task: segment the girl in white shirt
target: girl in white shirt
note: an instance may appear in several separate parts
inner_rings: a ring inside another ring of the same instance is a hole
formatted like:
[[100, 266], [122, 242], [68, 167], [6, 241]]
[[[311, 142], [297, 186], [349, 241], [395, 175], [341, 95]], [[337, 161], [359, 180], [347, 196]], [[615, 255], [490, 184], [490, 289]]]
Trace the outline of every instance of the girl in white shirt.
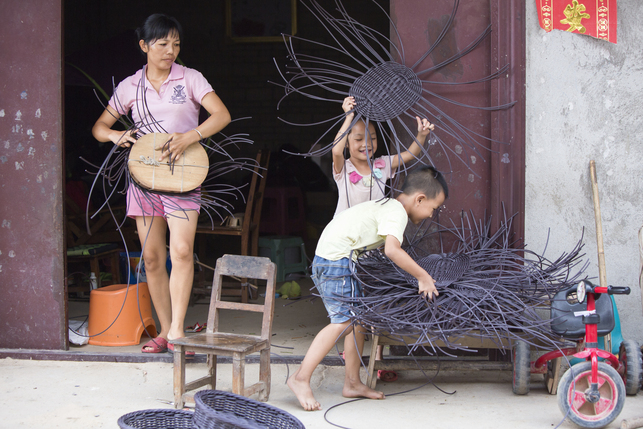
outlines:
[[[338, 187], [339, 197], [335, 215], [348, 208], [365, 201], [382, 199], [386, 193], [386, 181], [394, 176], [396, 170], [402, 163], [406, 164], [419, 157], [421, 151], [421, 147], [434, 127], [428, 120], [417, 117], [418, 134], [408, 150], [398, 155], [386, 156], [379, 157], [374, 159], [373, 155], [377, 150], [377, 138], [374, 125], [370, 122], [366, 133], [366, 125], [363, 121], [359, 121], [350, 128], [354, 115], [355, 102], [354, 97], [345, 97], [342, 107], [347, 116], [335, 138], [336, 142], [332, 149], [333, 165], [333, 175]], [[345, 153], [349, 154], [347, 159]]]

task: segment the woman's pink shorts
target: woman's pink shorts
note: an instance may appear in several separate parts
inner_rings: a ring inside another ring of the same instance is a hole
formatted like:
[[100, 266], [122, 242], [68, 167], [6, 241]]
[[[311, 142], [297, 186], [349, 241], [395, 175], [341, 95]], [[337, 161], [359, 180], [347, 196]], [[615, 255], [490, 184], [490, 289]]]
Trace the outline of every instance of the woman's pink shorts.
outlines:
[[200, 187], [191, 192], [178, 196], [157, 194], [153, 192], [143, 192], [134, 185], [130, 185], [127, 191], [127, 216], [133, 218], [141, 216], [162, 216], [165, 218], [172, 213], [179, 210], [183, 211], [192, 210], [200, 212], [200, 204], [198, 200], [200, 196]]

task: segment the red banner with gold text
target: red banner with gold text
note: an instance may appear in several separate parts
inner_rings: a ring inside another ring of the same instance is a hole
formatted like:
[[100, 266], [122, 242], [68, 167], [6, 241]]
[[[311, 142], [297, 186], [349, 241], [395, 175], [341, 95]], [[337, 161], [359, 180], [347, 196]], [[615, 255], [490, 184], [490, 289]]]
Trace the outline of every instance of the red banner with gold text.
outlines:
[[617, 0], [536, 0], [540, 26], [548, 32], [554, 29], [587, 35], [617, 44]]

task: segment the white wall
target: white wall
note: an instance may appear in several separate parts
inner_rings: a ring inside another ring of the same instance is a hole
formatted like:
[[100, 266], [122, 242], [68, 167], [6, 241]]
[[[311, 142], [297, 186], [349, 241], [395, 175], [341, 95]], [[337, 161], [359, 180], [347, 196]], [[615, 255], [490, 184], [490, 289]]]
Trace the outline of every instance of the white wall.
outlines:
[[640, 264], [638, 231], [643, 224], [643, 74], [643, 34], [639, 19], [643, 12], [643, 3], [639, 0], [618, 0], [618, 44], [557, 30], [547, 33], [538, 24], [536, 1], [527, 0], [526, 137], [526, 244], [529, 249], [540, 252], [544, 249], [549, 228], [551, 233], [545, 256], [552, 258], [572, 249], [585, 228], [584, 238], [586, 258], [590, 263], [587, 273], [598, 278], [598, 263], [595, 222], [589, 168], [590, 159], [596, 161], [603, 228], [603, 236], [608, 284], [631, 286], [632, 295], [616, 297], [624, 338], [643, 342], [643, 315], [639, 276]]

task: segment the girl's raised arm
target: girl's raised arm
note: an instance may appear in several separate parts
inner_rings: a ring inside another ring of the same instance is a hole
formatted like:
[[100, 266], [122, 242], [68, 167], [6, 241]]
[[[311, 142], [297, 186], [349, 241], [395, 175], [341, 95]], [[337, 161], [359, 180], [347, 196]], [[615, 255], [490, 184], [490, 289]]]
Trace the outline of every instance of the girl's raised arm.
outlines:
[[346, 97], [343, 102], [342, 108], [346, 114], [346, 118], [340, 129], [336, 135], [335, 140], [336, 142], [332, 149], [333, 168], [334, 172], [338, 174], [342, 172], [344, 164], [344, 150], [346, 146], [348, 138], [347, 134], [340, 138], [349, 128], [353, 120], [355, 103], [354, 97]]
[[418, 133], [416, 137], [416, 141], [413, 142], [407, 151], [403, 152], [398, 156], [394, 156], [391, 161], [391, 169], [396, 170], [400, 164], [400, 157], [402, 162], [405, 164], [417, 158], [421, 152], [421, 148], [430, 132], [434, 130], [435, 125], [430, 123], [427, 119], [421, 119], [416, 116], [418, 129]]

